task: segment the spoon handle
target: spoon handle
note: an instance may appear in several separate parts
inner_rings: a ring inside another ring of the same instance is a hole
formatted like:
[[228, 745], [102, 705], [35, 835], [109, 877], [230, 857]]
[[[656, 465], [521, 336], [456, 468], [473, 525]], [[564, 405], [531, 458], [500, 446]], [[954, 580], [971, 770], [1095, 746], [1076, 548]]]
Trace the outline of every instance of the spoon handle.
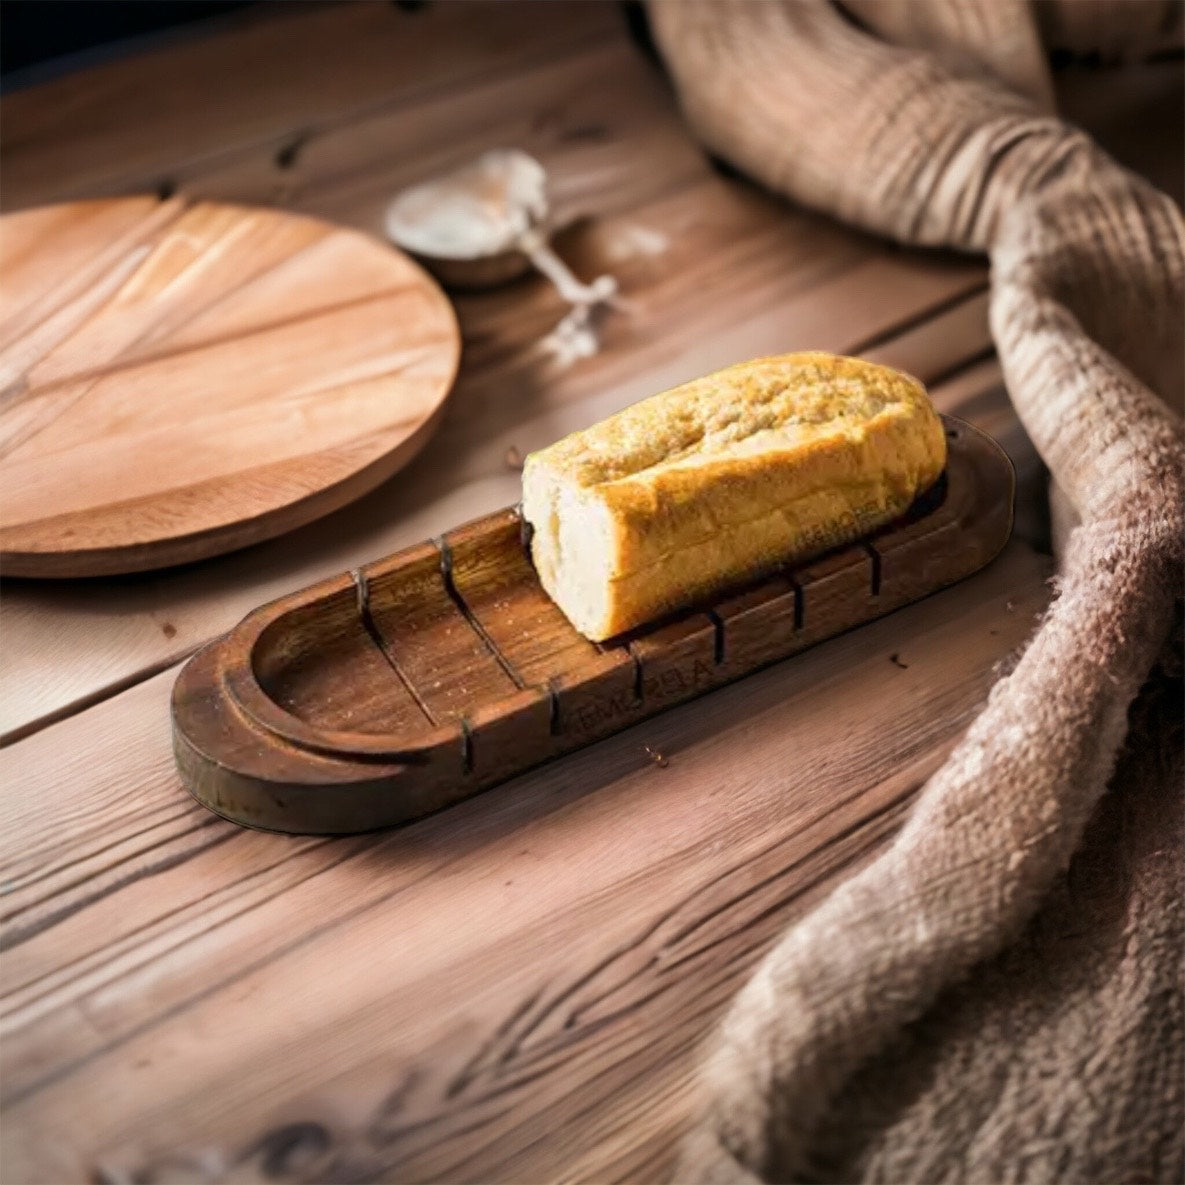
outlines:
[[538, 270], [552, 282], [565, 300], [576, 306], [588, 306], [609, 300], [617, 291], [617, 281], [610, 275], [600, 276], [590, 284], [581, 282], [538, 232], [532, 231], [521, 237], [518, 246]]

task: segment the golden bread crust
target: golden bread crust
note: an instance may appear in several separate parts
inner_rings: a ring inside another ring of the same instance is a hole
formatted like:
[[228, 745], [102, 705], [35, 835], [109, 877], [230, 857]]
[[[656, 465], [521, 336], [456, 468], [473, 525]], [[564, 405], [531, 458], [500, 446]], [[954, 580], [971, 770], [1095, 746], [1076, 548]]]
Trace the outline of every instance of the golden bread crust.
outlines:
[[946, 459], [945, 434], [921, 383], [909, 376], [877, 364], [820, 353], [799, 353], [745, 362], [652, 397], [528, 457], [524, 469], [524, 515], [536, 529], [534, 556], [544, 587], [585, 636], [599, 641], [791, 561], [862, 536], [900, 515], [941, 473]]

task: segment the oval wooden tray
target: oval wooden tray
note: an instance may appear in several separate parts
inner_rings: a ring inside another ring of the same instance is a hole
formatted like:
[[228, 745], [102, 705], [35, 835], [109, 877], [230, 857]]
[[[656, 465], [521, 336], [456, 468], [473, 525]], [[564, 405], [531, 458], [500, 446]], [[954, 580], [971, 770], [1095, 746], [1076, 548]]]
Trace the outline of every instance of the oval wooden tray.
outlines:
[[283, 211], [143, 196], [69, 203], [6, 214], [0, 221], [4, 282], [0, 298], [0, 566], [7, 576], [72, 577], [125, 573], [197, 560], [275, 536], [341, 507], [389, 477], [420, 450], [440, 417], [459, 359], [459, 333], [450, 304], [435, 283], [406, 256], [362, 233]]
[[264, 606], [192, 658], [177, 678], [172, 698], [177, 766], [189, 791], [212, 810], [241, 824], [298, 833], [351, 833], [399, 823], [456, 802], [511, 776], [933, 592], [977, 571], [1001, 550], [1012, 528], [1013, 474], [1008, 458], [994, 441], [967, 424], [946, 420], [950, 459], [942, 479], [898, 522], [856, 544], [793, 567], [722, 599], [598, 646], [579, 635], [543, 591], [531, 566], [517, 509], [511, 507], [407, 550]]

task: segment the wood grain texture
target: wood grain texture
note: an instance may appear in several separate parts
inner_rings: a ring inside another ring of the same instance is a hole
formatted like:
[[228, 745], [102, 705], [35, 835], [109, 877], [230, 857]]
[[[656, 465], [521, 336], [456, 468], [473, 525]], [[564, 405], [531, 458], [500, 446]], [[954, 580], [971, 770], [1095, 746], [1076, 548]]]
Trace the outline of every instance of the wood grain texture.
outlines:
[[[0, 671], [0, 734], [10, 738], [174, 661], [229, 627], [260, 603], [338, 571], [360, 565], [518, 498], [520, 475], [505, 464], [508, 449], [538, 447], [660, 387], [692, 376], [685, 363], [659, 346], [663, 338], [646, 335], [608, 349], [589, 372], [579, 368], [559, 374], [543, 389], [543, 373], [524, 360], [522, 369], [499, 367], [493, 376], [467, 363], [448, 406], [466, 406], [482, 421], [479, 436], [450, 414], [424, 452], [399, 478], [340, 513], [280, 540], [187, 569], [77, 588], [13, 583], [5, 591], [5, 665]], [[781, 325], [771, 318], [755, 327], [721, 327], [722, 344], [707, 366], [730, 362], [732, 351], [758, 354], [787, 341], [825, 342], [840, 350], [861, 345], [858, 336], [883, 339], [868, 351], [875, 360], [906, 366], [925, 379], [937, 377], [982, 350], [988, 333], [978, 290], [898, 338], [883, 335], [899, 318], [891, 304], [858, 305], [862, 280], [878, 286], [903, 274], [868, 262], [815, 294], [850, 309], [847, 334], [826, 325], [806, 286]], [[941, 408], [1000, 434], [1008, 424], [1013, 435], [1004, 441], [1015, 461], [1031, 464], [1023, 434], [1010, 415], [998, 373], [986, 367], [947, 398], [941, 382], [933, 390]], [[506, 318], [482, 351], [481, 338], [466, 354], [486, 353], [504, 334], [528, 352], [521, 321]], [[929, 307], [934, 291], [921, 284], [915, 296], [903, 283], [905, 308]], [[665, 311], [660, 336], [678, 308], [698, 309], [700, 297], [689, 291]], [[523, 382], [520, 399], [498, 398], [516, 377]], [[609, 372], [603, 389], [594, 386], [602, 366]], [[622, 373], [632, 356], [639, 367], [637, 374]], [[48, 660], [54, 673], [43, 676]]]
[[419, 451], [439, 417], [456, 370], [460, 339], [450, 305], [435, 284], [408, 258], [358, 233], [299, 216], [223, 204], [130, 198], [36, 208], [0, 218], [0, 247], [7, 283], [0, 318], [0, 563], [8, 576], [79, 576], [132, 572], [192, 561], [282, 534], [346, 504], [386, 479]]
[[689, 1088], [699, 1037], [781, 926], [866, 857], [897, 825], [910, 796], [981, 701], [999, 663], [1024, 639], [1047, 599], [1048, 562], [1016, 543], [981, 575], [875, 624], [612, 737], [565, 759], [561, 776], [545, 768], [409, 827], [377, 837], [317, 841], [240, 830], [188, 803], [172, 774], [166, 719], [171, 671], [0, 753], [3, 782], [24, 788], [0, 803], [6, 956], [1, 963], [6, 1120], [3, 1177], [15, 1181], [184, 1175], [209, 1180], [277, 1180], [656, 1180], [693, 1100]]
[[184, 40], [162, 52], [144, 53], [72, 73], [5, 96], [0, 106], [6, 131], [0, 151], [0, 202], [5, 210], [73, 198], [154, 189], [163, 181], [176, 188], [180, 175], [238, 158], [266, 158], [277, 177], [294, 164], [302, 145], [331, 128], [346, 126], [382, 107], [417, 105], [443, 88], [467, 89], [491, 76], [511, 76], [538, 61], [562, 57], [574, 47], [621, 34], [621, 18], [612, 5], [559, 2], [548, 21], [507, 14], [478, 0], [461, 0], [417, 13], [390, 4], [338, 3], [313, 9], [302, 2], [263, 5], [227, 30]]
[[[177, 572], [77, 588], [13, 584], [5, 591], [6, 662], [0, 674], [0, 737], [20, 736], [169, 664], [232, 625], [257, 604], [345, 568], [355, 567], [517, 499], [517, 477], [505, 457], [548, 443], [650, 393], [743, 358], [800, 347], [862, 352], [936, 379], [987, 347], [986, 318], [979, 303], [986, 276], [977, 261], [898, 252], [715, 175], [687, 136], [663, 80], [637, 52], [605, 5], [576, 5], [579, 20], [557, 7], [554, 27], [531, 6], [503, 5], [496, 45], [517, 57], [490, 57], [479, 76], [464, 73], [479, 56], [462, 23], [447, 36], [460, 38], [456, 88], [442, 88], [440, 37], [455, 5], [433, 5], [398, 27], [405, 67], [389, 106], [367, 107], [360, 136], [345, 118], [308, 143], [289, 168], [278, 167], [268, 146], [247, 147], [235, 160], [194, 157], [184, 192], [236, 200], [282, 200], [349, 224], [375, 229], [391, 183], [415, 180], [421, 110], [432, 109], [437, 143], [488, 147], [492, 137], [529, 133], [560, 194], [595, 194], [615, 211], [572, 228], [560, 245], [582, 276], [614, 271], [631, 309], [605, 322], [601, 355], [566, 369], [540, 344], [564, 311], [550, 286], [528, 280], [502, 292], [456, 300], [467, 350], [441, 428], [411, 470], [343, 513], [279, 541]], [[223, 45], [219, 68], [240, 82], [235, 103], [257, 102], [278, 118], [275, 88], [295, 85], [291, 74], [241, 68], [239, 54], [266, 56], [264, 48], [244, 49], [232, 35]], [[216, 55], [213, 41], [190, 46], [171, 66], [178, 88], [201, 87]], [[333, 51], [364, 75], [369, 56], [349, 5]], [[122, 159], [128, 124], [114, 100], [94, 132], [111, 160]], [[4, 183], [37, 185], [44, 158], [13, 156]], [[37, 127], [74, 136], [52, 86]], [[226, 134], [226, 110], [213, 108], [200, 135]], [[607, 84], [615, 98], [605, 119], [596, 115], [595, 93]], [[156, 151], [164, 152], [168, 126], [150, 125]], [[310, 43], [328, 35], [322, 19], [308, 21]], [[135, 70], [164, 70], [149, 58], [135, 59]], [[174, 160], [192, 160], [173, 143]], [[114, 77], [112, 96], [126, 93]]]
[[[176, 662], [266, 601], [409, 546], [517, 499], [520, 478], [510, 459], [664, 387], [746, 357], [812, 346], [862, 354], [923, 376], [942, 410], [970, 420], [1002, 442], [1018, 468], [1017, 539], [1043, 541], [1044, 471], [1013, 414], [989, 348], [980, 262], [888, 248], [716, 173], [688, 137], [661, 76], [630, 43], [615, 4], [431, 4], [409, 12], [388, 4], [263, 6], [266, 19], [3, 96], [0, 195], [4, 208], [161, 188], [195, 199], [274, 204], [375, 233], [390, 189], [488, 146], [526, 142], [548, 166], [563, 217], [592, 213], [562, 234], [559, 247], [581, 276], [617, 273], [631, 309], [604, 322], [602, 354], [564, 369], [541, 344], [564, 311], [548, 286], [531, 280], [457, 302], [467, 355], [439, 432], [396, 481], [290, 536], [183, 570], [77, 584], [7, 581], [3, 591], [0, 734], [23, 739], [0, 753], [0, 937], [5, 1119], [0, 1179], [17, 1182], [164, 1180], [661, 1180], [691, 1107], [698, 1042], [774, 935], [882, 845], [1047, 601], [1050, 564], [1019, 541], [978, 578], [395, 833], [352, 839], [304, 839], [240, 830], [187, 801], [174, 773], [166, 718]], [[1180, 177], [1179, 151], [1157, 135], [1167, 89], [1153, 80], [1135, 104], [1142, 134], [1121, 137], [1131, 166]], [[1104, 122], [1122, 80], [1080, 88]], [[292, 696], [307, 689], [299, 663], [279, 674]], [[691, 655], [705, 640], [692, 630], [679, 643]]]

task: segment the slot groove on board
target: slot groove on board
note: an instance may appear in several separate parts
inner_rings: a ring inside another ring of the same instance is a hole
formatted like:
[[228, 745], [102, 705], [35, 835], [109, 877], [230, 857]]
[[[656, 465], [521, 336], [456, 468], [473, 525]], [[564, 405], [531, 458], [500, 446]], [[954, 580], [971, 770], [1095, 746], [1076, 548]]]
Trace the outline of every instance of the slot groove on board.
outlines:
[[370, 611], [369, 584], [365, 573], [361, 568], [349, 571], [356, 590], [356, 601], [359, 618], [365, 631], [386, 663], [390, 667], [429, 723], [435, 728], [439, 723], [413, 684], [408, 678], [387, 647]]
[[639, 704], [643, 702], [644, 696], [644, 672], [642, 660], [636, 651], [634, 642], [630, 641], [626, 645], [626, 650], [633, 665], [633, 692], [635, 700]]
[[560, 735], [560, 708], [559, 701], [555, 686], [555, 676], [547, 680], [546, 688], [549, 704], [549, 735], [554, 736]]
[[805, 605], [804, 590], [800, 581], [791, 574], [787, 575], [792, 586], [794, 598], [793, 617], [793, 631], [799, 634], [805, 627]]
[[473, 617], [520, 676], [527, 688], [549, 688], [554, 695], [559, 720], [553, 733], [566, 739], [595, 736], [622, 726], [622, 720], [635, 718], [641, 708], [634, 691], [636, 671], [625, 645], [598, 646], [576, 631], [540, 585], [537, 573], [522, 545], [521, 516], [511, 507], [477, 523], [459, 527], [445, 537], [451, 550], [453, 583]]
[[474, 767], [473, 748], [473, 734], [471, 725], [467, 717], [462, 715], [458, 721], [460, 727], [462, 762], [462, 774], [467, 775], [472, 773]]
[[448, 596], [488, 651], [517, 689], [525, 690], [527, 685], [513, 665], [508, 661], [472, 610], [456, 586], [454, 578], [452, 551], [448, 542], [441, 536], [431, 541], [440, 553], [442, 582]]
[[724, 663], [726, 659], [726, 639], [724, 622], [716, 611], [710, 608], [704, 611], [714, 626], [714, 662], [718, 666]]
[[874, 597], [879, 597], [881, 589], [882, 566], [880, 554], [872, 544], [864, 542], [861, 546], [870, 558], [871, 568], [870, 593]]

